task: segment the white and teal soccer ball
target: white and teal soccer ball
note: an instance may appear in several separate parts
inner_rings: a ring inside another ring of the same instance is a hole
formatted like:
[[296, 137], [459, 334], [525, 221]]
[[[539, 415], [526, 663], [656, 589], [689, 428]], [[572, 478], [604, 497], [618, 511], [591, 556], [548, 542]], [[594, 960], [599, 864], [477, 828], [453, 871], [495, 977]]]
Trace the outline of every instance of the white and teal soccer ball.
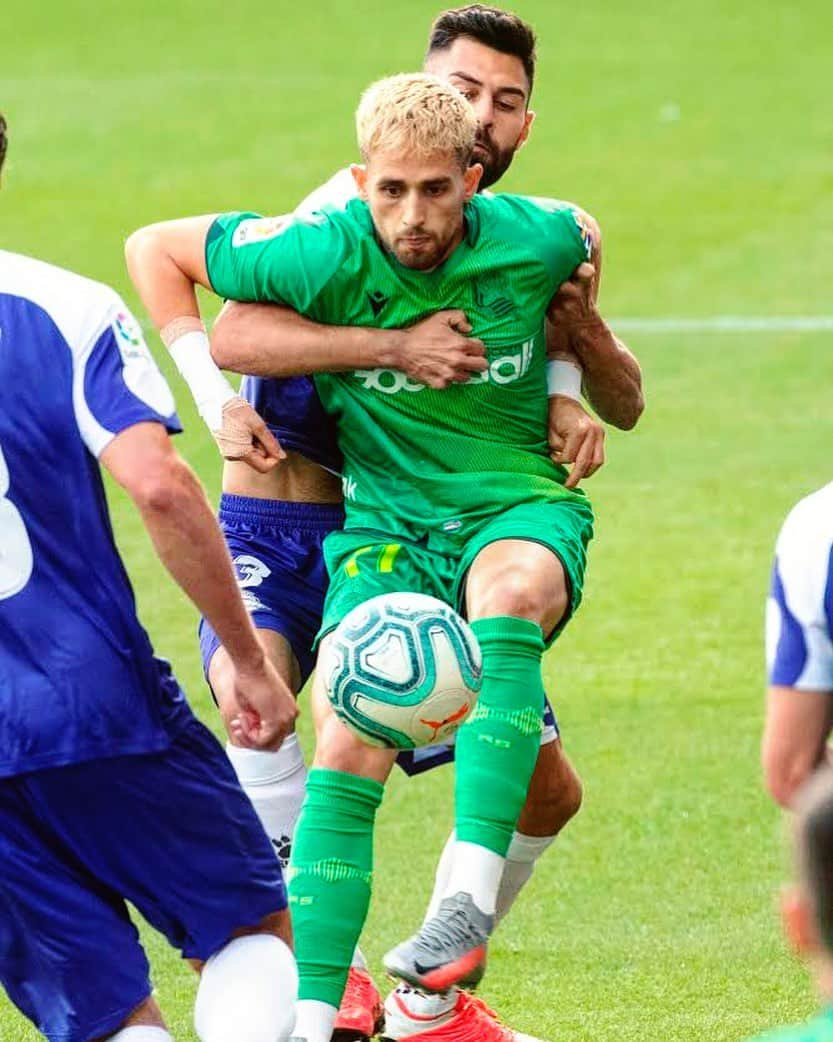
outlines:
[[454, 610], [440, 600], [421, 594], [404, 592], [377, 596], [358, 606], [347, 615], [332, 634], [321, 665], [328, 695], [338, 717], [364, 740], [372, 745], [404, 749], [448, 741], [475, 705], [481, 684], [482, 660], [480, 649], [472, 630]]

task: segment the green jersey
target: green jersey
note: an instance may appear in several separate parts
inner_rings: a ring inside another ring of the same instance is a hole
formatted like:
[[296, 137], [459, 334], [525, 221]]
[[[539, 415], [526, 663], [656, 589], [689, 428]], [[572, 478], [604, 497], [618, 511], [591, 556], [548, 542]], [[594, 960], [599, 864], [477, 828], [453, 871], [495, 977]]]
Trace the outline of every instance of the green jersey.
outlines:
[[335, 416], [344, 463], [343, 480], [348, 528], [373, 529], [428, 543], [440, 552], [457, 552], [484, 522], [509, 506], [584, 496], [564, 488], [565, 469], [552, 463], [548, 453], [545, 310], [557, 287], [589, 256], [589, 238], [571, 209], [555, 201], [500, 195], [474, 198], [466, 207], [466, 236], [445, 263], [431, 273], [405, 268], [379, 243], [367, 204], [355, 199], [342, 210], [324, 211], [307, 218], [262, 218], [246, 213], [223, 215], [211, 226], [206, 243], [207, 272], [214, 291], [232, 300], [280, 302], [317, 321], [328, 324], [401, 328], [443, 309], [462, 309], [486, 347], [488, 368], [465, 383], [436, 391], [413, 381], [400, 371], [378, 369], [316, 375], [315, 382], [325, 409]]
[[750, 1042], [833, 1042], [833, 1008], [830, 1008], [820, 1016], [802, 1025], [773, 1032], [758, 1037]]

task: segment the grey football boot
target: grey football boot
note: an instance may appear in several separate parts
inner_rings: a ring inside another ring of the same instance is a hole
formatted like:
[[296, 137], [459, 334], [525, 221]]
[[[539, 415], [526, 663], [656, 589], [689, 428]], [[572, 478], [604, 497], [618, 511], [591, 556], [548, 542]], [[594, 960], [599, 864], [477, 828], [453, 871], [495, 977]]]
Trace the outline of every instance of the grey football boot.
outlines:
[[436, 915], [426, 922], [416, 934], [387, 953], [383, 961], [387, 972], [429, 992], [442, 992], [453, 986], [474, 987], [481, 979], [485, 970], [488, 939], [495, 926], [495, 917], [482, 912], [475, 904], [470, 894], [460, 892], [441, 901]]

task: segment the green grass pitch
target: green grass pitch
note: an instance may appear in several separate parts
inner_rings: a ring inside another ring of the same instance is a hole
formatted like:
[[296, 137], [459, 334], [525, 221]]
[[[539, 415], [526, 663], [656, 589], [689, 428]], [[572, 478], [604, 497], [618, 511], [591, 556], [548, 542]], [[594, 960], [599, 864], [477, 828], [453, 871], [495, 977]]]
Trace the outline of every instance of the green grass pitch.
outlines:
[[[608, 436], [608, 466], [588, 485], [599, 515], [585, 606], [545, 664], [569, 751], [586, 783], [586, 806], [552, 849], [494, 944], [483, 995], [516, 1027], [555, 1042], [732, 1042], [770, 1025], [808, 1015], [814, 1003], [802, 971], [781, 948], [773, 895], [785, 871], [777, 813], [761, 792], [757, 754], [762, 715], [762, 612], [774, 535], [790, 503], [830, 478], [830, 392], [833, 364], [829, 333], [646, 333], [627, 336], [644, 365], [649, 409], [636, 432]], [[539, 122], [504, 187], [577, 200], [598, 217], [607, 236], [603, 304], [609, 317], [830, 314], [833, 196], [829, 158], [829, 12], [822, 0], [640, 3], [620, 0], [565, 6], [542, 0], [519, 0], [516, 6], [540, 31]], [[316, 4], [157, 0], [136, 4], [12, 0], [0, 27], [0, 107], [10, 120], [11, 150], [0, 206], [0, 243], [110, 281], [136, 306], [123, 266], [120, 243], [131, 230], [155, 219], [234, 208], [280, 213], [354, 156], [351, 118], [358, 91], [374, 77], [418, 66], [435, 4], [422, 1], [321, 0]], [[393, 779], [378, 829], [376, 894], [364, 941], [373, 962], [418, 921], [451, 815], [451, 771], [415, 780]], [[144, 617], [160, 652], [172, 658], [199, 714], [217, 729], [199, 669], [194, 613], [157, 566], [133, 512], [114, 494], [117, 529]], [[193, 1042], [191, 973], [158, 938], [145, 931], [159, 996], [177, 1042]], [[188, 431], [178, 445], [217, 496], [219, 463], [178, 379], [172, 381]], [[0, 998], [0, 1041], [31, 1042], [37, 1034]]]

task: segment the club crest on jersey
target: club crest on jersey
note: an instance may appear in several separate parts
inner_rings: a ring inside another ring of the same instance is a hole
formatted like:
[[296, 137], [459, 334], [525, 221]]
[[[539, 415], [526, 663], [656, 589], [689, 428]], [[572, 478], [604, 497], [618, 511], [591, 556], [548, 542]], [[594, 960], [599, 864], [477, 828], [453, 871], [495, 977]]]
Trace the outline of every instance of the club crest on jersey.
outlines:
[[476, 307], [481, 311], [489, 311], [495, 318], [504, 319], [516, 311], [516, 305], [511, 297], [511, 290], [508, 280], [502, 277], [502, 273], [496, 272], [474, 283], [474, 299]]
[[272, 573], [270, 569], [259, 559], [250, 555], [238, 555], [233, 561], [238, 573], [238, 585], [243, 589], [260, 586]]
[[236, 228], [232, 238], [232, 246], [236, 248], [273, 239], [285, 232], [292, 225], [294, 218], [290, 215], [282, 215], [277, 217], [257, 218], [244, 219]]

